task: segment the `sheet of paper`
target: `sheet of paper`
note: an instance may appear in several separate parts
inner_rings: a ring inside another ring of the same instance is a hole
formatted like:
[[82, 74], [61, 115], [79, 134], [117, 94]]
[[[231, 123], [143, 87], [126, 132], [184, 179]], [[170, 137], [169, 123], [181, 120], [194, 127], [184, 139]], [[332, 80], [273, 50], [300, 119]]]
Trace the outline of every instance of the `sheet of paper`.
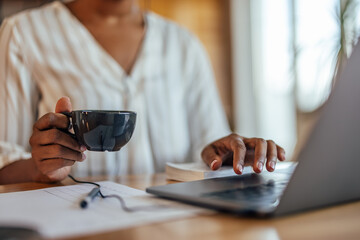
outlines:
[[142, 191], [112, 182], [100, 182], [103, 194], [116, 194], [122, 196], [129, 207], [144, 206], [150, 206], [147, 210], [132, 212], [124, 212], [120, 206], [120, 202], [116, 199], [102, 199], [98, 197], [93, 201], [87, 209], [80, 209], [79, 204], [80, 200], [89, 193], [93, 187], [92, 185], [84, 184], [49, 188], [37, 190], [11, 193], [0, 194], [0, 225], [30, 226], [40, 232], [45, 238], [60, 238], [81, 235], [86, 235], [106, 231], [165, 221], [194, 216], [200, 214], [211, 214], [211, 211], [179, 203], [156, 198]]

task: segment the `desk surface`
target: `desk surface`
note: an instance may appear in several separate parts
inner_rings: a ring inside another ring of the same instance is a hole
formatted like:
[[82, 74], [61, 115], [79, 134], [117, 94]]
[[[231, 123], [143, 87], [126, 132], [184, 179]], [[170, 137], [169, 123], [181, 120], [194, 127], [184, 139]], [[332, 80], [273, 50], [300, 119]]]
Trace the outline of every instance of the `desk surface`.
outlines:
[[[142, 226], [133, 228], [73, 239], [155, 239], [159, 240], [164, 239], [168, 240], [185, 239], [204, 239], [209, 240], [216, 239], [264, 239], [268, 240], [289, 239], [360, 239], [360, 201], [356, 202], [285, 217], [265, 220], [238, 217], [224, 214], [217, 214], [209, 216], [202, 216], [179, 220]], [[143, 190], [149, 186], [160, 185], [173, 182], [167, 181], [164, 174], [157, 174], [155, 175], [129, 176], [119, 177], [114, 179], [98, 178], [86, 178], [92, 181], [110, 180], [135, 188]], [[37, 189], [56, 186], [52, 184], [28, 183], [21, 183], [23, 184], [0, 185], [0, 193]], [[65, 185], [72, 184], [72, 180], [68, 179], [63, 182], [55, 185]]]

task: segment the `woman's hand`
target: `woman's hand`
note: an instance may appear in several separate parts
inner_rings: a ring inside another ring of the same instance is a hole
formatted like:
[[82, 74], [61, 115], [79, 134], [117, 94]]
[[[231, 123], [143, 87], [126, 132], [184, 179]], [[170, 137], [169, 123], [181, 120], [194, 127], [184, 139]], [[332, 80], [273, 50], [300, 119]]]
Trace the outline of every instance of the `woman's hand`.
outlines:
[[69, 173], [73, 164], [78, 161], [82, 161], [86, 158], [83, 152], [87, 149], [83, 146], [82, 146], [72, 137], [66, 133], [69, 125], [69, 119], [60, 112], [70, 112], [72, 109], [69, 98], [63, 97], [57, 102], [55, 113], [48, 113], [43, 116], [34, 124], [33, 133], [29, 141], [32, 148], [32, 160], [36, 168], [36, 172], [34, 175], [34, 181], [47, 182], [51, 182], [60, 181], [66, 178]]
[[238, 174], [242, 174], [244, 167], [251, 165], [256, 173], [260, 173], [263, 169], [264, 165], [266, 165], [267, 170], [271, 172], [274, 171], [277, 160], [284, 161], [285, 159], [285, 153], [284, 149], [277, 145], [271, 140], [266, 140], [259, 138], [248, 138], [242, 137], [236, 134], [230, 134], [230, 135], [220, 139], [210, 144], [204, 148], [201, 154], [203, 161], [209, 165], [212, 170], [217, 170], [224, 164], [232, 164], [234, 171]]

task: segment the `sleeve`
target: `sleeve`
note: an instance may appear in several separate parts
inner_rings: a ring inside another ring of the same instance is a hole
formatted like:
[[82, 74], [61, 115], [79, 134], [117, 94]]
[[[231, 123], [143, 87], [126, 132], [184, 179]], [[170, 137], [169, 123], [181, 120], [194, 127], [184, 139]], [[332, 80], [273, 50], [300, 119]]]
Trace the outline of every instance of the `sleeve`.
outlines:
[[201, 161], [201, 157], [200, 155], [203, 148], [208, 144], [231, 133], [229, 126], [217, 89], [213, 72], [209, 59], [204, 49], [199, 40], [193, 37], [188, 47], [187, 56], [185, 62], [185, 78], [189, 81], [187, 84], [187, 94], [186, 101], [188, 112], [188, 119], [191, 139], [193, 148], [192, 157], [195, 161]]
[[39, 97], [39, 92], [36, 86], [31, 79], [31, 71], [27, 66], [22, 48], [24, 44], [21, 44], [19, 31], [17, 30], [16, 25], [12, 19], [5, 19], [0, 29], [0, 111], [1, 115], [0, 120], [0, 169], [17, 160], [30, 158], [31, 154], [29, 153], [30, 147], [28, 142], [32, 132], [32, 127], [36, 118], [36, 108]]

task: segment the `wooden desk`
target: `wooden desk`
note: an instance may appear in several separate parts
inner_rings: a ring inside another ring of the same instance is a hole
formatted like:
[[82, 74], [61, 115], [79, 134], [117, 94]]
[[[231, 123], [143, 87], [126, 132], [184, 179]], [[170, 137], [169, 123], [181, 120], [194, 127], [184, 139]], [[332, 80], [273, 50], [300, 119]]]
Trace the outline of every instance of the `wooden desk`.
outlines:
[[[360, 201], [356, 202], [285, 217], [265, 220], [258, 219], [244, 218], [223, 214], [217, 214], [209, 216], [202, 216], [179, 220], [136, 227], [133, 228], [73, 239], [157, 239], [155, 240], [197, 239], [215, 240], [222, 239], [263, 239], [267, 240], [290, 239], [324, 239], [328, 240], [349, 239], [360, 239]], [[135, 188], [143, 190], [149, 186], [165, 184], [173, 182], [166, 181], [164, 173], [155, 175], [133, 176], [118, 177], [114, 179], [98, 178], [87, 178], [87, 180], [97, 181], [104, 180], [111, 180]], [[28, 190], [55, 186], [50, 184], [28, 183], [16, 184], [0, 186], [0, 193]], [[73, 184], [71, 180], [69, 179], [57, 185], [64, 185]]]

